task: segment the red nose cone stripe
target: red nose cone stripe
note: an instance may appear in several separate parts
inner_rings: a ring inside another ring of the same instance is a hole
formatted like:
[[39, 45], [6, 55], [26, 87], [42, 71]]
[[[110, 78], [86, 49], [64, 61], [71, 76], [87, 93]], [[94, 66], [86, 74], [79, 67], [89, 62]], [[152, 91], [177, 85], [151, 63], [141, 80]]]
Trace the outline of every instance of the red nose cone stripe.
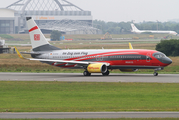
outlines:
[[31, 32], [35, 30], [39, 28], [36, 26], [32, 28], [28, 31]]

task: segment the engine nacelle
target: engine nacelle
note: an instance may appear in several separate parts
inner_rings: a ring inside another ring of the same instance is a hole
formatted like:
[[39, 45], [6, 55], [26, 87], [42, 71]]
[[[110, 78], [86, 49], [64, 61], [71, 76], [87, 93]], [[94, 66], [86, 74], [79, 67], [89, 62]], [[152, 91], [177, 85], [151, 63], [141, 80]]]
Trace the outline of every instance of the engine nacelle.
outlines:
[[138, 69], [120, 69], [121, 72], [134, 72], [138, 71]]
[[107, 66], [105, 64], [101, 63], [95, 63], [97, 64], [92, 64], [88, 65], [87, 70], [89, 73], [105, 73], [107, 70]]

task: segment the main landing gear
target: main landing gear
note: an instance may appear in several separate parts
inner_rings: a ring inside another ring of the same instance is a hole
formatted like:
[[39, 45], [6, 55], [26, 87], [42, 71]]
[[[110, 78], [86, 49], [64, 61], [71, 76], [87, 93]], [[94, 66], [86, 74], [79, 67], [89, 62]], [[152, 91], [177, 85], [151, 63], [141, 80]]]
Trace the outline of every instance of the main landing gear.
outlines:
[[91, 73], [87, 72], [89, 71], [84, 71], [83, 74], [85, 76], [91, 76]]
[[105, 73], [102, 73], [103, 76], [108, 76], [110, 72], [109, 71], [108, 69]]
[[[87, 70], [83, 72], [83, 75], [86, 76], [91, 76], [91, 72], [90, 74]], [[108, 76], [110, 72], [109, 71], [108, 69], [105, 73], [102, 73], [103, 76]]]

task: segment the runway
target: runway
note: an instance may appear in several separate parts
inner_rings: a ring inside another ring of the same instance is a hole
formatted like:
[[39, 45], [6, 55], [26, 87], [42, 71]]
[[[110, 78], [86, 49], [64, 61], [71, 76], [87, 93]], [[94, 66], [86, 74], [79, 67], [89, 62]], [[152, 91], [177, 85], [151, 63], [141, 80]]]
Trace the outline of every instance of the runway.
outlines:
[[108, 76], [103, 76], [100, 74], [92, 74], [92, 76], [83, 76], [82, 73], [0, 73], [0, 81], [56, 81], [75, 82], [135, 82], [158, 83], [179, 83], [179, 74], [159, 74], [159, 76], [154, 76], [151, 74], [111, 74]]
[[11, 118], [28, 119], [39, 118], [41, 119], [46, 118], [44, 119], [61, 118], [179, 118], [179, 112], [34, 112], [30, 113], [0, 113], [0, 118]]

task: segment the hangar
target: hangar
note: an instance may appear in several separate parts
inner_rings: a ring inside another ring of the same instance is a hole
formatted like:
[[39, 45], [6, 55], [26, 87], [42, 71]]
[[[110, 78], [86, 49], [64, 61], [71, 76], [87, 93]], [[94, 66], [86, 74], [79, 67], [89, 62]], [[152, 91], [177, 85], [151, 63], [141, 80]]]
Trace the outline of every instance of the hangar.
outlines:
[[86, 11], [70, 2], [66, 0], [18, 0], [18, 1], [10, 5], [5, 8], [0, 8], [0, 34], [3, 34], [28, 33], [25, 17], [33, 17], [33, 18], [38, 25], [42, 30], [42, 32], [46, 33], [50, 33], [52, 29], [53, 30], [59, 30], [64, 33], [69, 34], [97, 34], [101, 31], [93, 27], [93, 25], [91, 11]]
[[15, 18], [14, 13], [15, 11], [11, 9], [3, 8], [1, 8], [0, 11], [0, 34], [7, 34], [5, 33], [11, 34], [15, 33]]

